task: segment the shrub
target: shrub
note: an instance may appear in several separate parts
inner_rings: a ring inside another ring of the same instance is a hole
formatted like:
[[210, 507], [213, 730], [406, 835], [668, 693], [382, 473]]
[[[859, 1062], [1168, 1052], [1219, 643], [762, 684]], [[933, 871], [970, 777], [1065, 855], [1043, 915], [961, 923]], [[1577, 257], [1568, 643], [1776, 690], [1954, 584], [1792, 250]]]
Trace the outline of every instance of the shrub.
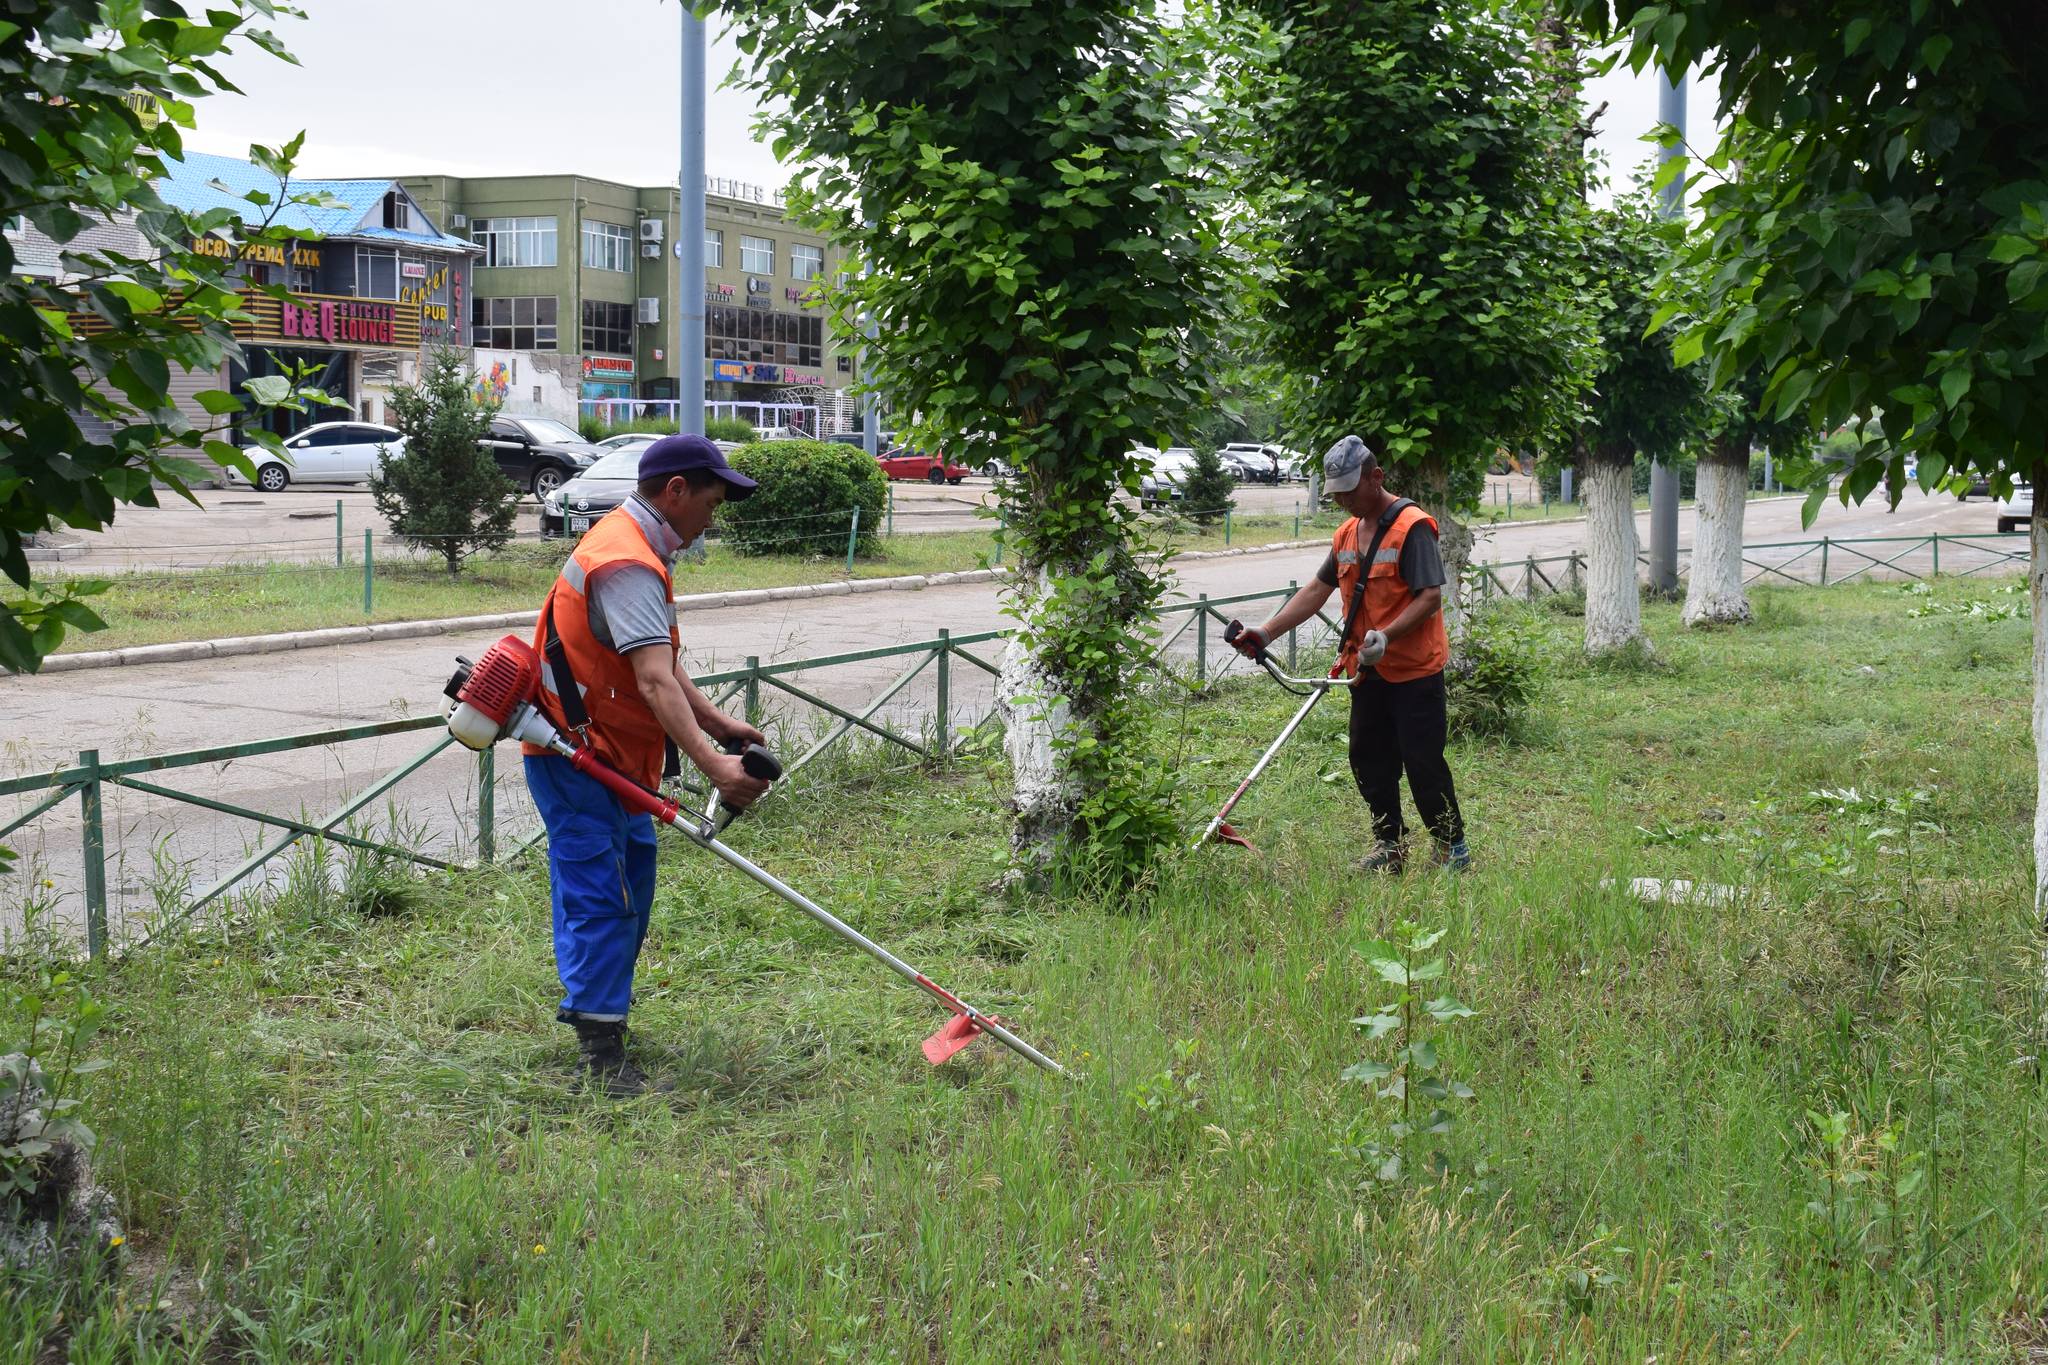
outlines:
[[1449, 728], [1454, 737], [1518, 737], [1528, 710], [1540, 692], [1542, 669], [1542, 630], [1529, 611], [1516, 604], [1498, 603], [1468, 609], [1460, 663], [1446, 674]]
[[1205, 526], [1219, 520], [1234, 504], [1235, 481], [1222, 462], [1215, 446], [1205, 444], [1197, 449], [1193, 464], [1184, 477], [1179, 508], [1182, 514]]
[[837, 558], [845, 555], [851, 515], [857, 507], [860, 514], [859, 553], [878, 551], [888, 491], [887, 480], [878, 463], [858, 448], [842, 444], [799, 439], [745, 444], [729, 456], [734, 468], [759, 482], [759, 489], [745, 501], [727, 503], [721, 510], [719, 524], [726, 542], [744, 554], [783, 553]]
[[706, 435], [713, 440], [740, 443], [749, 443], [755, 440], [756, 432], [753, 426], [743, 419], [735, 417], [715, 417], [706, 422]]

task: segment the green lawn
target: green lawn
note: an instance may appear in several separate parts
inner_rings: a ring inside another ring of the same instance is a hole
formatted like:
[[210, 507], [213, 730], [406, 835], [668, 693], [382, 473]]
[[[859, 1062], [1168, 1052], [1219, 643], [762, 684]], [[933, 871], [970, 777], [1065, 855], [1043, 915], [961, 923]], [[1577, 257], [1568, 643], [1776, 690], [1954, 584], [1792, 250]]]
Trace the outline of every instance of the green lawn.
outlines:
[[[1539, 613], [1552, 665], [1525, 743], [1460, 743], [1453, 754], [1478, 866], [1468, 877], [1358, 875], [1360, 806], [1344, 772], [1338, 706], [1324, 707], [1236, 816], [1259, 847], [1177, 855], [1130, 905], [1005, 900], [990, 890], [1005, 848], [999, 793], [980, 771], [901, 772], [872, 761], [770, 804], [733, 842], [1069, 1063], [1073, 1080], [1042, 1076], [986, 1042], [934, 1072], [916, 1045], [942, 1019], [920, 996], [678, 839], [668, 839], [634, 1024], [638, 1047], [675, 1093], [616, 1105], [569, 1092], [570, 1035], [555, 1023], [544, 870], [538, 864], [418, 883], [407, 910], [364, 917], [312, 877], [264, 914], [125, 961], [100, 984], [121, 1012], [89, 1110], [140, 1249], [205, 1307], [176, 1352], [146, 1290], [69, 1301], [17, 1285], [0, 1304], [0, 1359], [29, 1361], [73, 1330], [72, 1358], [477, 1360], [1848, 1361], [2004, 1360], [2047, 1338], [2039, 940], [2031, 921], [2028, 621], [1950, 613], [1908, 617], [1931, 600], [1873, 586], [1760, 592], [1755, 627], [1685, 635], [1671, 606], [1647, 607], [1659, 667], [1588, 667], [1570, 648], [1577, 619]], [[1406, 1181], [1376, 1182], [1395, 1106], [1339, 1074], [1360, 1059], [1392, 1060], [1398, 1037], [1370, 1044], [1350, 1022], [1390, 997], [1365, 951], [1407, 919], [1443, 933], [1441, 990], [1477, 1012], [1426, 1032], [1443, 1076], [1472, 1087], [1448, 1136], [1418, 1138]], [[1295, 702], [1241, 674], [1217, 696], [1158, 714], [1159, 761], [1182, 775], [1191, 827], [1232, 786]], [[1608, 882], [1670, 876], [1741, 888], [1726, 906], [1642, 904]], [[2011, 600], [1990, 583], [1947, 581], [1931, 601]]]
[[[60, 653], [197, 639], [536, 609], [568, 551], [566, 542], [528, 542], [469, 561], [458, 580], [424, 559], [379, 547], [374, 564], [371, 612], [364, 612], [363, 566], [281, 563], [175, 572], [142, 572], [108, 575], [109, 591], [89, 600], [108, 629], [67, 635]], [[678, 594], [775, 587], [844, 579], [845, 559], [783, 555], [742, 556], [713, 543], [704, 562], [677, 564]], [[990, 532], [905, 533], [884, 539], [879, 553], [856, 559], [853, 578], [871, 578], [965, 570], [991, 565], [997, 552]], [[1230, 545], [1261, 545], [1292, 539], [1293, 517], [1235, 518], [1228, 537]], [[1221, 523], [1169, 536], [1167, 542], [1182, 550], [1218, 549], [1227, 543]], [[1325, 535], [1337, 522], [1327, 515], [1320, 522], [1303, 517], [1302, 536]]]

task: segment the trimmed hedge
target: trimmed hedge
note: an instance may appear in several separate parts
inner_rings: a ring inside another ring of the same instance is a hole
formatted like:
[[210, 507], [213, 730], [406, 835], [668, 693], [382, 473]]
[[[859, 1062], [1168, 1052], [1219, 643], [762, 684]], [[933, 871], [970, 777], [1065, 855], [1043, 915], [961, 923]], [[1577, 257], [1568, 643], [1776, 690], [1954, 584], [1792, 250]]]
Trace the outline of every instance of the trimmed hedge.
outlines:
[[759, 488], [746, 500], [724, 504], [718, 522], [726, 543], [741, 553], [810, 555], [843, 559], [853, 510], [861, 512], [857, 552], [872, 553], [879, 549], [889, 485], [880, 465], [855, 446], [800, 439], [749, 443], [729, 455], [733, 468], [759, 482]]

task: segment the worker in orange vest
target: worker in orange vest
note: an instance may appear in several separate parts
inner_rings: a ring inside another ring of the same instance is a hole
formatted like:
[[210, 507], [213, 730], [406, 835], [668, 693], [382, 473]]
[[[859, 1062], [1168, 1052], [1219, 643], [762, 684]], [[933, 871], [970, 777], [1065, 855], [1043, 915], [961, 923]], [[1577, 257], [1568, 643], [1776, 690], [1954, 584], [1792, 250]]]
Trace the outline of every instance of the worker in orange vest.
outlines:
[[1406, 846], [1399, 785], [1404, 771], [1418, 812], [1434, 841], [1434, 863], [1458, 872], [1470, 865], [1462, 818], [1444, 751], [1447, 738], [1445, 677], [1449, 649], [1442, 611], [1443, 572], [1436, 521], [1414, 503], [1388, 494], [1376, 456], [1360, 437], [1348, 434], [1323, 457], [1323, 488], [1350, 516], [1335, 533], [1329, 555], [1317, 575], [1263, 625], [1239, 633], [1234, 646], [1252, 658], [1286, 632], [1313, 618], [1335, 591], [1346, 605], [1336, 666], [1331, 675], [1352, 677], [1348, 754], [1352, 772], [1372, 817], [1376, 844], [1361, 865], [1368, 870], [1398, 874], [1404, 867]]
[[[589, 530], [574, 549], [541, 607], [534, 644], [543, 659], [540, 707], [559, 729], [576, 735], [614, 768], [651, 790], [679, 771], [678, 752], [702, 772], [729, 806], [744, 809], [765, 793], [769, 784], [746, 773], [730, 748], [766, 741], [757, 728], [722, 713], [702, 694], [681, 664], [672, 575], [673, 557], [707, 529], [719, 504], [751, 495], [755, 482], [731, 469], [719, 447], [701, 435], [683, 434], [652, 441], [640, 455], [636, 491]], [[548, 835], [554, 946], [563, 992], [557, 1018], [576, 1030], [581, 1066], [592, 1082], [616, 1097], [645, 1091], [647, 1076], [624, 1055], [624, 1036], [637, 958], [647, 934], [655, 885], [656, 843], [650, 816], [628, 812], [606, 788], [559, 756], [523, 745], [525, 776]]]

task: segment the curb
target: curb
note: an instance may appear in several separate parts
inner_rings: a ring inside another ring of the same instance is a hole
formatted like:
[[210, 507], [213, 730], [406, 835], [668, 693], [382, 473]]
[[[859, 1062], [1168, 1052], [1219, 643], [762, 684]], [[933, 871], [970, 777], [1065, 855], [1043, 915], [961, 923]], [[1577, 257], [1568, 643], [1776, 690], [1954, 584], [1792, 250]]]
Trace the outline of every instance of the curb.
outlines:
[[[111, 667], [186, 662], [381, 641], [417, 638], [475, 630], [513, 629], [532, 625], [539, 609], [466, 617], [396, 622], [209, 640], [176, 642], [49, 656], [37, 676]], [[774, 588], [691, 594], [676, 598], [677, 611], [704, 611], [756, 606], [782, 601], [984, 583], [1008, 576], [1008, 570], [987, 568], [922, 575], [836, 581]], [[1326, 542], [1315, 540], [1184, 553], [1175, 559], [1200, 560], [1320, 547]]]

